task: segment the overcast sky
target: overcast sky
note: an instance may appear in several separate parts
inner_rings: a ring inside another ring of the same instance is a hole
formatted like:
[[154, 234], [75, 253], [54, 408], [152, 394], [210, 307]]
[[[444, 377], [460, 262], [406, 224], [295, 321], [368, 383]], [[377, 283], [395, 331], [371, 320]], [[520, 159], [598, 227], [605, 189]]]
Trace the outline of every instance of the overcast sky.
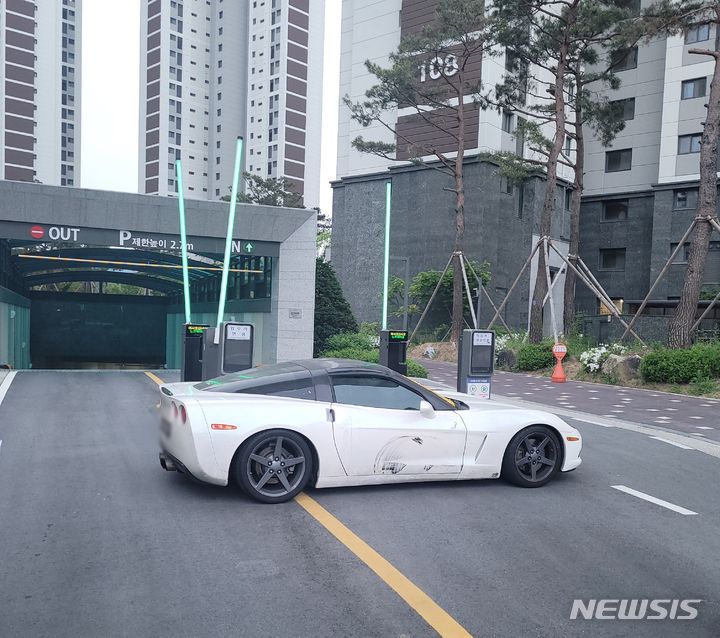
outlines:
[[[84, 188], [137, 192], [138, 156], [138, 129], [140, 0], [125, 0], [113, 2], [106, 0], [84, 0], [82, 31], [82, 130], [81, 183]], [[329, 0], [326, 4], [323, 128], [321, 175], [321, 209], [331, 211], [331, 190], [328, 182], [335, 178], [339, 79], [341, 0]]]

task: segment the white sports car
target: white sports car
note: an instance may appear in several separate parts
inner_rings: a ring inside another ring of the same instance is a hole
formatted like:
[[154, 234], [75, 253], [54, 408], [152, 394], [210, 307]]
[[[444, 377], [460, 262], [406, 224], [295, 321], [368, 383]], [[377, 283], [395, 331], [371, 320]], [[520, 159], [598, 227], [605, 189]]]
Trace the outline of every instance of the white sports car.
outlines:
[[307, 486], [328, 487], [419, 481], [502, 478], [523, 487], [538, 487], [550, 481], [558, 471], [568, 472], [580, 466], [581, 437], [578, 431], [554, 415], [542, 411], [528, 410], [452, 392], [441, 395], [384, 367], [357, 361], [330, 359], [313, 359], [259, 367], [200, 383], [175, 383], [161, 386], [161, 466], [168, 471], [178, 470], [205, 482], [226, 486], [232, 478], [254, 499], [268, 503], [287, 502]]

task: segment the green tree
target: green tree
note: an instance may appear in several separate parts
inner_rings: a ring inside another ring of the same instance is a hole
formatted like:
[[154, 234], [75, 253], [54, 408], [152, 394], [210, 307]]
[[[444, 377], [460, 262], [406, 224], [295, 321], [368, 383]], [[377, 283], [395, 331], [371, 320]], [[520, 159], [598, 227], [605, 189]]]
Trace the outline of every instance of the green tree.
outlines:
[[[285, 178], [265, 178], [244, 171], [243, 176], [246, 183], [246, 192], [239, 192], [236, 199], [240, 203], [251, 203], [269, 206], [281, 206], [295, 208], [304, 208], [303, 197], [292, 190], [292, 182]], [[224, 201], [230, 201], [230, 195], [226, 195], [220, 198]]]
[[332, 336], [337, 334], [358, 332], [358, 326], [349, 304], [344, 296], [340, 283], [334, 270], [330, 264], [319, 258], [316, 262], [315, 312], [314, 321], [314, 356], [317, 356], [326, 349], [327, 340]]
[[[491, 50], [493, 42], [491, 24], [483, 0], [439, 0], [434, 21], [424, 27], [421, 33], [403, 36], [398, 50], [391, 54], [388, 69], [366, 60], [365, 66], [378, 82], [366, 92], [364, 101], [353, 102], [346, 96], [344, 100], [353, 119], [363, 126], [378, 125], [393, 135], [394, 143], [364, 140], [361, 135], [352, 142], [354, 149], [393, 161], [411, 161], [421, 165], [427, 157], [435, 161], [427, 165], [447, 175], [448, 183], [444, 189], [454, 195], [455, 267], [456, 274], [453, 283], [452, 318], [452, 339], [458, 344], [462, 323], [463, 286], [459, 265], [459, 254], [464, 245], [465, 217], [464, 161], [466, 146], [466, 125], [475, 105], [482, 104], [481, 83], [472, 69], [482, 61], [483, 54]], [[407, 134], [401, 123], [395, 116], [397, 109], [411, 109], [413, 124], [428, 127], [441, 134], [431, 137], [444, 140], [442, 148], [432, 142], [419, 142]]]
[[[584, 168], [584, 125], [594, 129], [607, 145], [624, 126], [621, 105], [610, 103], [603, 93], [605, 89], [620, 86], [611, 66], [600, 63], [600, 53], [605, 49], [617, 49], [623, 33], [620, 28], [633, 14], [628, 0], [496, 0], [494, 7], [498, 41], [507, 48], [510, 64], [503, 84], [496, 86], [497, 102], [500, 108], [529, 117], [515, 132], [526, 140], [531, 151], [543, 159], [514, 158], [502, 153], [505, 174], [520, 181], [538, 164], [545, 169], [546, 189], [540, 221], [540, 236], [549, 236], [555, 207], [559, 165], [566, 165], [575, 172], [571, 203], [570, 259], [576, 261], [579, 245], [579, 220]], [[531, 302], [530, 340], [536, 344], [543, 339], [543, 304], [547, 291], [545, 254], [541, 249], [538, 259], [538, 272]], [[566, 274], [565, 297], [565, 326], [572, 325], [575, 301], [575, 274], [571, 271]]]

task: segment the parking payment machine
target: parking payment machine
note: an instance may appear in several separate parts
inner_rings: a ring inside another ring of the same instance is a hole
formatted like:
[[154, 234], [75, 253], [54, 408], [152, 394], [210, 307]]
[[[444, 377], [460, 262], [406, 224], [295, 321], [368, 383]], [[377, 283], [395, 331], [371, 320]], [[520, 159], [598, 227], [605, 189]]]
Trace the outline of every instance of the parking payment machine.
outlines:
[[181, 364], [181, 382], [202, 381], [203, 336], [209, 326], [205, 324], [184, 324], [182, 359]]
[[480, 398], [490, 398], [492, 377], [494, 371], [495, 351], [495, 331], [479, 330], [463, 330], [459, 352], [457, 387], [458, 392], [462, 392]]
[[407, 371], [406, 355], [408, 338], [408, 331], [382, 330], [380, 334], [380, 364], [389, 368], [401, 374], [406, 375]]
[[210, 328], [205, 331], [203, 339], [202, 375], [202, 380], [214, 378], [222, 375], [247, 369], [253, 367], [254, 328], [252, 324], [232, 322], [222, 322], [220, 329], [220, 336], [219, 343], [215, 345], [215, 336], [216, 328]]

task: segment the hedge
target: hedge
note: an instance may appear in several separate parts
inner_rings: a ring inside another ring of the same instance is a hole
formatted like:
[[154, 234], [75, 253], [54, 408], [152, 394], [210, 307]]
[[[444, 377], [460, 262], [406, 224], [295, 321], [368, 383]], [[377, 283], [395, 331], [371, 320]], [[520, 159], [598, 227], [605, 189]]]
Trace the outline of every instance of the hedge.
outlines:
[[517, 369], [521, 371], [532, 371], [547, 368], [554, 364], [554, 357], [552, 352], [553, 342], [545, 341], [538, 344], [524, 344], [519, 348], [517, 360]]
[[[323, 352], [321, 356], [331, 358], [353, 359], [370, 363], [379, 363], [379, 349], [362, 348], [346, 348], [334, 350], [328, 350]], [[412, 360], [407, 360], [408, 376], [412, 377], [427, 378], [427, 371], [423, 366]]]
[[698, 344], [688, 349], [665, 349], [657, 350], [648, 354], [643, 358], [640, 368], [641, 375], [647, 381], [659, 383], [676, 383], [685, 384], [698, 380], [713, 378], [720, 378], [720, 344]]

